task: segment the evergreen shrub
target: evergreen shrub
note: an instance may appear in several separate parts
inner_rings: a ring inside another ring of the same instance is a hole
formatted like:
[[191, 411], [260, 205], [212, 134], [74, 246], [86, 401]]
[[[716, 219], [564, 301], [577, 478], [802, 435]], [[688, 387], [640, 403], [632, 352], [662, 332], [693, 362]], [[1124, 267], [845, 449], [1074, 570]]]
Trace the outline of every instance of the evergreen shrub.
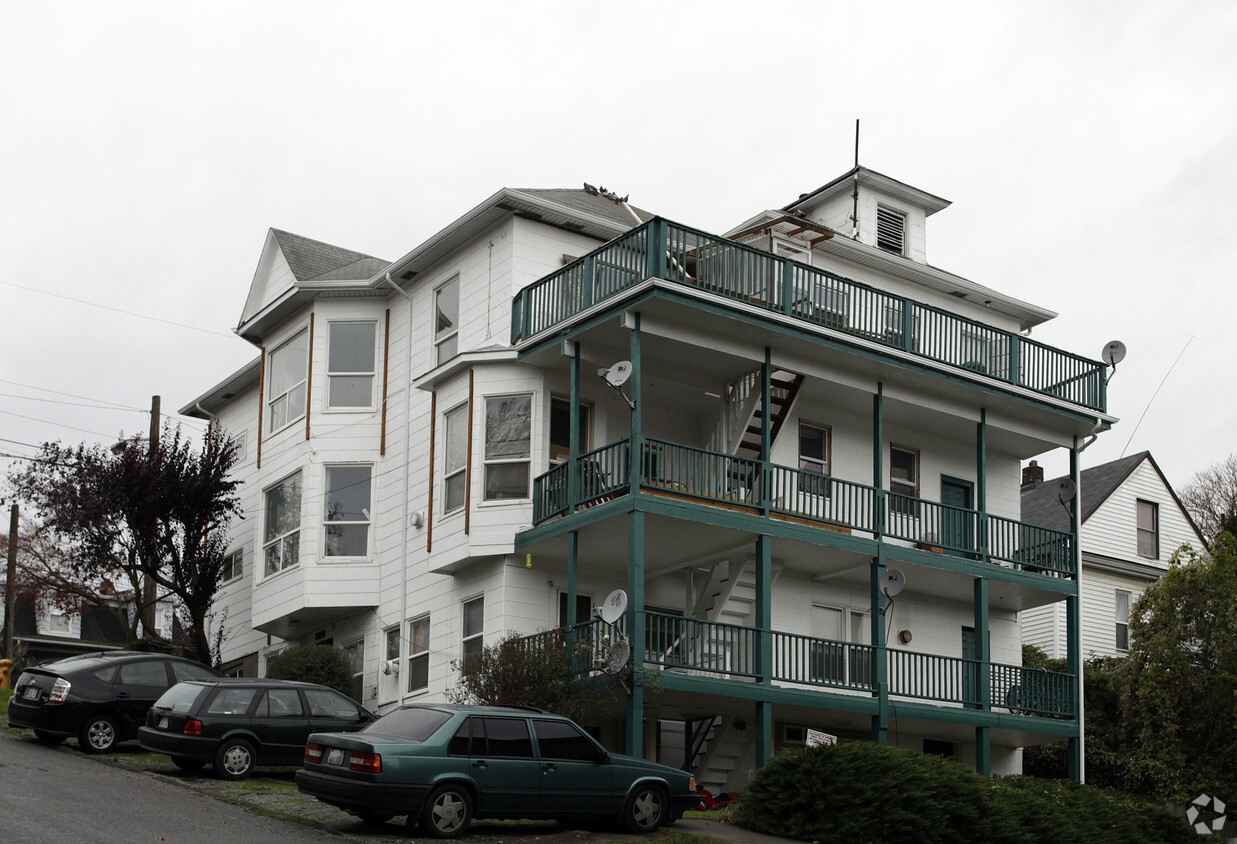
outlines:
[[339, 691], [345, 695], [351, 696], [352, 688], [353, 669], [345, 653], [340, 649], [326, 645], [308, 645], [290, 647], [282, 651], [267, 663], [267, 677], [273, 679], [293, 680], [320, 684]]

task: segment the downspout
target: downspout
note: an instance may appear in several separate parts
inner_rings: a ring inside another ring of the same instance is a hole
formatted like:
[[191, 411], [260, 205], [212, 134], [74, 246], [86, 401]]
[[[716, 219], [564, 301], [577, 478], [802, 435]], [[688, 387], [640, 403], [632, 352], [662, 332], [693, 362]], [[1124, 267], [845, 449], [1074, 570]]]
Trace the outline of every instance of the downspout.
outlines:
[[[383, 276], [387, 283], [404, 297], [408, 304], [408, 313], [406, 335], [409, 339], [409, 353], [407, 357], [407, 370], [405, 392], [406, 413], [403, 428], [403, 442], [404, 480], [402, 484], [403, 508], [401, 531], [401, 577], [399, 630], [401, 661], [404, 653], [405, 625], [407, 618], [408, 596], [407, 586], [408, 570], [407, 554], [408, 550], [408, 536], [410, 525], [410, 494], [409, 490], [410, 476], [409, 433], [411, 426], [412, 404], [412, 347], [411, 339], [413, 311], [413, 297], [401, 288], [393, 279], [389, 271]], [[396, 699], [402, 701], [403, 695], [402, 687]]]

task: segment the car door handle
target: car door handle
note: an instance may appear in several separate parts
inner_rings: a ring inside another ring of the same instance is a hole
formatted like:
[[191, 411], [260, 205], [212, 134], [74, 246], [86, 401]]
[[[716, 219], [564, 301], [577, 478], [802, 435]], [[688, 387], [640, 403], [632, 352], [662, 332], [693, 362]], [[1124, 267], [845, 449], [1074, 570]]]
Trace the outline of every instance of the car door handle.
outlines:
[[543, 764], [543, 774], [548, 774], [556, 771], [557, 769], [555, 765], [551, 763]]
[[482, 768], [488, 768], [488, 763], [483, 760], [475, 760], [472, 764], [473, 767]]
[[130, 695], [127, 693], [122, 691], [116, 693], [115, 697], [118, 699], [127, 699]]

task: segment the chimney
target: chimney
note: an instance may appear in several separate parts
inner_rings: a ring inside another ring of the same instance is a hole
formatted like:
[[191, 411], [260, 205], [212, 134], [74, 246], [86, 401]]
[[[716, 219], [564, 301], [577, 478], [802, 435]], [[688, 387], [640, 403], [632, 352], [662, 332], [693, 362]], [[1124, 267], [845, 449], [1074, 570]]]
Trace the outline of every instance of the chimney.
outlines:
[[1022, 470], [1021, 491], [1025, 492], [1036, 487], [1044, 482], [1044, 469], [1038, 465], [1036, 460], [1031, 460], [1029, 465]]

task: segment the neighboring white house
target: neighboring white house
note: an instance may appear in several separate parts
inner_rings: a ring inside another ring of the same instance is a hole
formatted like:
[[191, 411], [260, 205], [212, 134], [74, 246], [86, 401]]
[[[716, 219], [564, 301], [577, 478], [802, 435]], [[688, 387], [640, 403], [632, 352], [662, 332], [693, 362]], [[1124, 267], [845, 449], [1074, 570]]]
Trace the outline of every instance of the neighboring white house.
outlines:
[[1019, 466], [1031, 456], [1066, 447], [1109, 425], [1102, 364], [1030, 340], [1023, 334], [1055, 314], [926, 263], [926, 220], [949, 202], [859, 166], [783, 207], [755, 215], [723, 238], [652, 216], [605, 190], [501, 190], [392, 263], [271, 229], [236, 331], [261, 350], [260, 358], [184, 406], [181, 412], [213, 420], [242, 442], [243, 519], [232, 529], [234, 567], [217, 604], [229, 670], [258, 671], [284, 643], [331, 642], [353, 658], [358, 699], [380, 712], [407, 701], [440, 701], [454, 682], [452, 663], [513, 632], [532, 634], [562, 625], [599, 644], [606, 633], [589, 611], [619, 587], [630, 599], [623, 623], [634, 660], [656, 673], [636, 675], [626, 697], [599, 699], [590, 727], [611, 747], [691, 768], [709, 788], [733, 790], [778, 747], [804, 743], [809, 729], [956, 756], [984, 772], [1016, 772], [1025, 743], [1066, 740], [1080, 765], [1077, 658], [1062, 675], [1021, 670], [1019, 612], [1060, 605], [1078, 613], [1073, 531], [1026, 524], [1020, 519]]
[[[1142, 593], [1164, 573], [1174, 552], [1187, 543], [1198, 551], [1206, 547], [1203, 538], [1149, 451], [1145, 451], [1085, 470], [1081, 474], [1082, 508], [1081, 553], [1082, 649], [1084, 656], [1122, 656], [1129, 650], [1129, 612]], [[1061, 478], [1044, 482], [1042, 469], [1034, 461], [1024, 470], [1022, 492], [1022, 521], [1064, 529], [1069, 520], [1056, 494]], [[1048, 605], [1024, 611], [1021, 617], [1024, 643], [1037, 645], [1053, 658], [1064, 658], [1067, 653], [1066, 618], [1059, 605]]]

